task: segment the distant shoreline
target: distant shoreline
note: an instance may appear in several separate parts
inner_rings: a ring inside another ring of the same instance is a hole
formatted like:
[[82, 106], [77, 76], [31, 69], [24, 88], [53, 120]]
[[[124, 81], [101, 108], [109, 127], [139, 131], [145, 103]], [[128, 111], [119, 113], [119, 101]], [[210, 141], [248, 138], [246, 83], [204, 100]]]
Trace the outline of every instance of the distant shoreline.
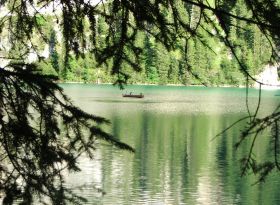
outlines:
[[[206, 86], [199, 84], [193, 84], [189, 85], [181, 84], [160, 84], [142, 83], [138, 83], [134, 84], [126, 84], [125, 86], [135, 85], [144, 86], [163, 86], [180, 87], [207, 87], [220, 88], [218, 87], [225, 88], [245, 88], [245, 86], [243, 85], [236, 86], [230, 85], [212, 85]], [[100, 85], [113, 85], [113, 83], [98, 83], [88, 82], [90, 83], [85, 82], [81, 82], [77, 81], [78, 82], [72, 81], [67, 81], [63, 82], [59, 81], [56, 83], [61, 84], [83, 84]], [[255, 87], [251, 87], [249, 88], [253, 88]]]
[[[180, 87], [200, 87], [219, 88], [243, 88], [247, 87], [245, 85], [241, 85], [237, 86], [225, 84], [226, 85], [212, 85], [206, 86], [199, 84], [195, 85], [195, 84], [188, 85], [182, 84], [160, 84], [142, 83], [137, 83], [133, 84], [127, 84], [123, 87], [132, 85], [147, 86], [161, 86]], [[87, 83], [88, 82], [70, 81], [66, 81], [64, 82], [60, 81], [56, 81], [56, 83], [61, 84], [79, 84], [98, 85], [113, 85], [113, 83], [95, 83], [91, 82]], [[280, 88], [278, 85], [277, 87], [273, 86], [269, 87], [270, 86], [263, 86], [262, 89], [267, 90], [269, 90], [280, 89]], [[248, 88], [251, 88], [258, 89], [258, 87], [252, 85]]]

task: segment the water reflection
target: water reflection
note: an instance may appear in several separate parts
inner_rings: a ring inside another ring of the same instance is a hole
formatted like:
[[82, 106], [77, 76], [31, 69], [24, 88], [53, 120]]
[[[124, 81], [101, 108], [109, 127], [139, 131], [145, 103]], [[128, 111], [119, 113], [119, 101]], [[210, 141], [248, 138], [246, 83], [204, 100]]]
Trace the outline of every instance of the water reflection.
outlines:
[[[105, 116], [111, 120], [113, 126], [105, 128], [121, 140], [133, 146], [136, 150], [135, 154], [119, 150], [106, 144], [100, 144], [101, 148], [96, 151], [96, 160], [90, 161], [84, 158], [79, 162], [83, 170], [80, 174], [72, 174], [68, 176], [67, 185], [88, 198], [88, 204], [280, 204], [280, 181], [279, 172], [270, 176], [265, 184], [252, 185], [257, 179], [252, 175], [240, 178], [240, 168], [239, 159], [248, 152], [249, 142], [236, 151], [233, 147], [238, 137], [240, 131], [244, 125], [240, 125], [226, 133], [221, 137], [212, 140], [213, 136], [244, 115], [244, 109], [240, 104], [240, 90], [230, 90], [230, 94], [223, 90], [219, 92], [211, 90], [210, 94], [199, 88], [197, 94], [189, 90], [187, 94], [181, 90], [158, 90], [161, 94], [157, 95], [154, 88], [144, 95], [148, 97], [144, 101], [136, 100], [125, 101], [116, 97], [119, 93], [106, 88], [101, 92], [79, 92], [67, 91], [88, 111]], [[255, 155], [261, 158], [270, 158], [267, 154], [270, 144], [265, 139], [258, 142]], [[268, 106], [264, 109], [272, 109], [272, 105], [278, 103], [268, 97], [265, 101]], [[96, 193], [94, 187], [103, 189], [107, 193], [104, 195]], [[87, 184], [82, 190], [78, 187], [83, 184]], [[78, 97], [89, 97], [80, 101]], [[105, 101], [100, 100], [106, 95]]]

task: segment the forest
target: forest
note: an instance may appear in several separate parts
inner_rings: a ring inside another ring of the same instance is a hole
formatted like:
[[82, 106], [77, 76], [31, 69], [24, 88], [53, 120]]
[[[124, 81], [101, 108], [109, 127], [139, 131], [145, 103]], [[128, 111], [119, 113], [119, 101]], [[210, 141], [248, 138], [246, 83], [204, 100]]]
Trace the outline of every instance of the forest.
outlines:
[[[236, 86], [245, 86], [245, 77], [240, 71], [239, 65], [231, 51], [222, 41], [219, 30], [212, 28], [206, 20], [201, 18], [199, 8], [192, 5], [184, 4], [178, 6], [180, 14], [184, 14], [185, 21], [189, 23], [190, 27], [196, 29], [196, 33], [189, 39], [184, 38], [180, 38], [180, 31], [172, 49], [169, 49], [165, 46], [153, 35], [146, 31], [140, 31], [135, 36], [137, 48], [141, 51], [137, 60], [137, 64], [129, 62], [124, 64], [122, 68], [124, 73], [126, 73], [127, 83], [132, 84], [158, 84], [162, 85], [169, 84], [192, 85], [221, 86], [225, 85]], [[38, 57], [32, 60], [40, 67], [42, 74], [49, 75], [54, 75], [58, 77], [60, 82], [110, 83], [114, 83], [118, 77], [111, 74], [113, 64], [112, 60], [102, 63], [96, 61], [96, 56], [91, 54], [96, 50], [105, 48], [111, 31], [113, 28], [116, 36], [121, 35], [121, 24], [117, 22], [110, 26], [102, 15], [96, 15], [95, 38], [94, 42], [88, 40], [94, 37], [90, 34], [91, 26], [88, 19], [84, 19], [82, 23], [85, 30], [83, 55], [77, 55], [73, 52], [67, 57], [69, 61], [65, 65], [65, 47], [63, 46], [64, 38], [61, 31], [58, 27], [58, 20], [56, 15], [48, 13], [36, 17], [36, 21], [41, 28], [41, 32], [34, 35], [34, 43], [37, 47], [37, 55], [44, 53], [42, 58]], [[228, 27], [228, 34], [227, 35], [235, 47], [236, 54], [252, 76], [259, 74], [265, 66], [271, 63], [272, 50], [266, 37], [256, 25], [248, 24], [241, 20], [229, 18], [227, 23]], [[238, 1], [236, 4], [225, 4], [225, 9], [229, 10], [232, 14], [245, 17], [249, 15], [246, 8], [243, 3]], [[9, 56], [13, 59], [27, 59], [29, 54], [17, 44], [17, 46], [9, 50]], [[49, 44], [44, 46], [40, 45], [41, 33]], [[164, 14], [167, 19], [171, 21], [172, 15], [167, 9]], [[149, 27], [151, 33], [157, 32], [158, 28], [151, 24]], [[109, 2], [105, 9], [111, 8]], [[132, 55], [128, 50], [127, 55]]]

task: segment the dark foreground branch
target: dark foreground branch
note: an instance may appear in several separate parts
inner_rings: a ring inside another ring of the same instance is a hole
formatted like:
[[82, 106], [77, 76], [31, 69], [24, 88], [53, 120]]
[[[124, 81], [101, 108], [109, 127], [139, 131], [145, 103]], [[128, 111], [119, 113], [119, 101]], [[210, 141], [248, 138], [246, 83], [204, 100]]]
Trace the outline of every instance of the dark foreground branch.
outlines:
[[[74, 106], [58, 85], [52, 81], [56, 79], [51, 76], [43, 76], [33, 72], [34, 68], [32, 65], [24, 65], [14, 64], [9, 66], [9, 70], [5, 69], [0, 69], [0, 159], [0, 192], [5, 194], [4, 204], [12, 204], [14, 200], [21, 200], [25, 204], [31, 204], [35, 197], [47, 204], [49, 200], [54, 204], [66, 204], [66, 202], [72, 202], [76, 204], [83, 203], [84, 199], [75, 195], [69, 190], [63, 186], [64, 179], [62, 171], [66, 169], [69, 171], [78, 171], [80, 170], [77, 164], [77, 158], [82, 154], [87, 154], [88, 157], [92, 158], [94, 153], [96, 142], [98, 139], [104, 140], [122, 149], [125, 149], [133, 152], [135, 150], [128, 145], [121, 142], [101, 129], [100, 124], [109, 123], [106, 119], [87, 113]], [[24, 66], [25, 70], [20, 69]]]

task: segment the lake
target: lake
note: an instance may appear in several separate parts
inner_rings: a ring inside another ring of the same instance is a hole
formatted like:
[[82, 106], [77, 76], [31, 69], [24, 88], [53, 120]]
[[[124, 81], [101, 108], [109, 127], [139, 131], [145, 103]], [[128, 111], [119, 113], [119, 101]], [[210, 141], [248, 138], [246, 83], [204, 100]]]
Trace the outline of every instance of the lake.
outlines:
[[[154, 86], [127, 86], [124, 92], [115, 87], [107, 85], [61, 84], [66, 92], [73, 100], [74, 104], [91, 113], [105, 117], [111, 121], [111, 125], [103, 128], [117, 138], [135, 148], [136, 152], [132, 153], [118, 149], [102, 141], [98, 142], [94, 161], [82, 156], [79, 162], [82, 172], [66, 174], [66, 186], [88, 199], [88, 204], [173, 204], [226, 204], [258, 204], [271, 205], [280, 204], [280, 173], [272, 173], [267, 179], [265, 183], [255, 184], [257, 178], [252, 174], [241, 177], [239, 159], [247, 153], [251, 143], [245, 142], [239, 149], [235, 150], [234, 145], [237, 141], [241, 130], [247, 124], [243, 122], [231, 129], [220, 137], [213, 139], [218, 133], [237, 120], [246, 115], [246, 93], [244, 88], [221, 88]], [[273, 111], [278, 104], [280, 90], [268, 90], [262, 92], [260, 116], [263, 116]], [[270, 142], [266, 136], [269, 133], [264, 133], [264, 137], [259, 139], [255, 147], [254, 153], [257, 159], [269, 159]], [[249, 93], [250, 108], [252, 112], [256, 107], [258, 99], [258, 91], [250, 88]], [[123, 98], [121, 94], [126, 92], [143, 93], [146, 98], [140, 99]], [[106, 194], [98, 193], [97, 189], [102, 189]]]

